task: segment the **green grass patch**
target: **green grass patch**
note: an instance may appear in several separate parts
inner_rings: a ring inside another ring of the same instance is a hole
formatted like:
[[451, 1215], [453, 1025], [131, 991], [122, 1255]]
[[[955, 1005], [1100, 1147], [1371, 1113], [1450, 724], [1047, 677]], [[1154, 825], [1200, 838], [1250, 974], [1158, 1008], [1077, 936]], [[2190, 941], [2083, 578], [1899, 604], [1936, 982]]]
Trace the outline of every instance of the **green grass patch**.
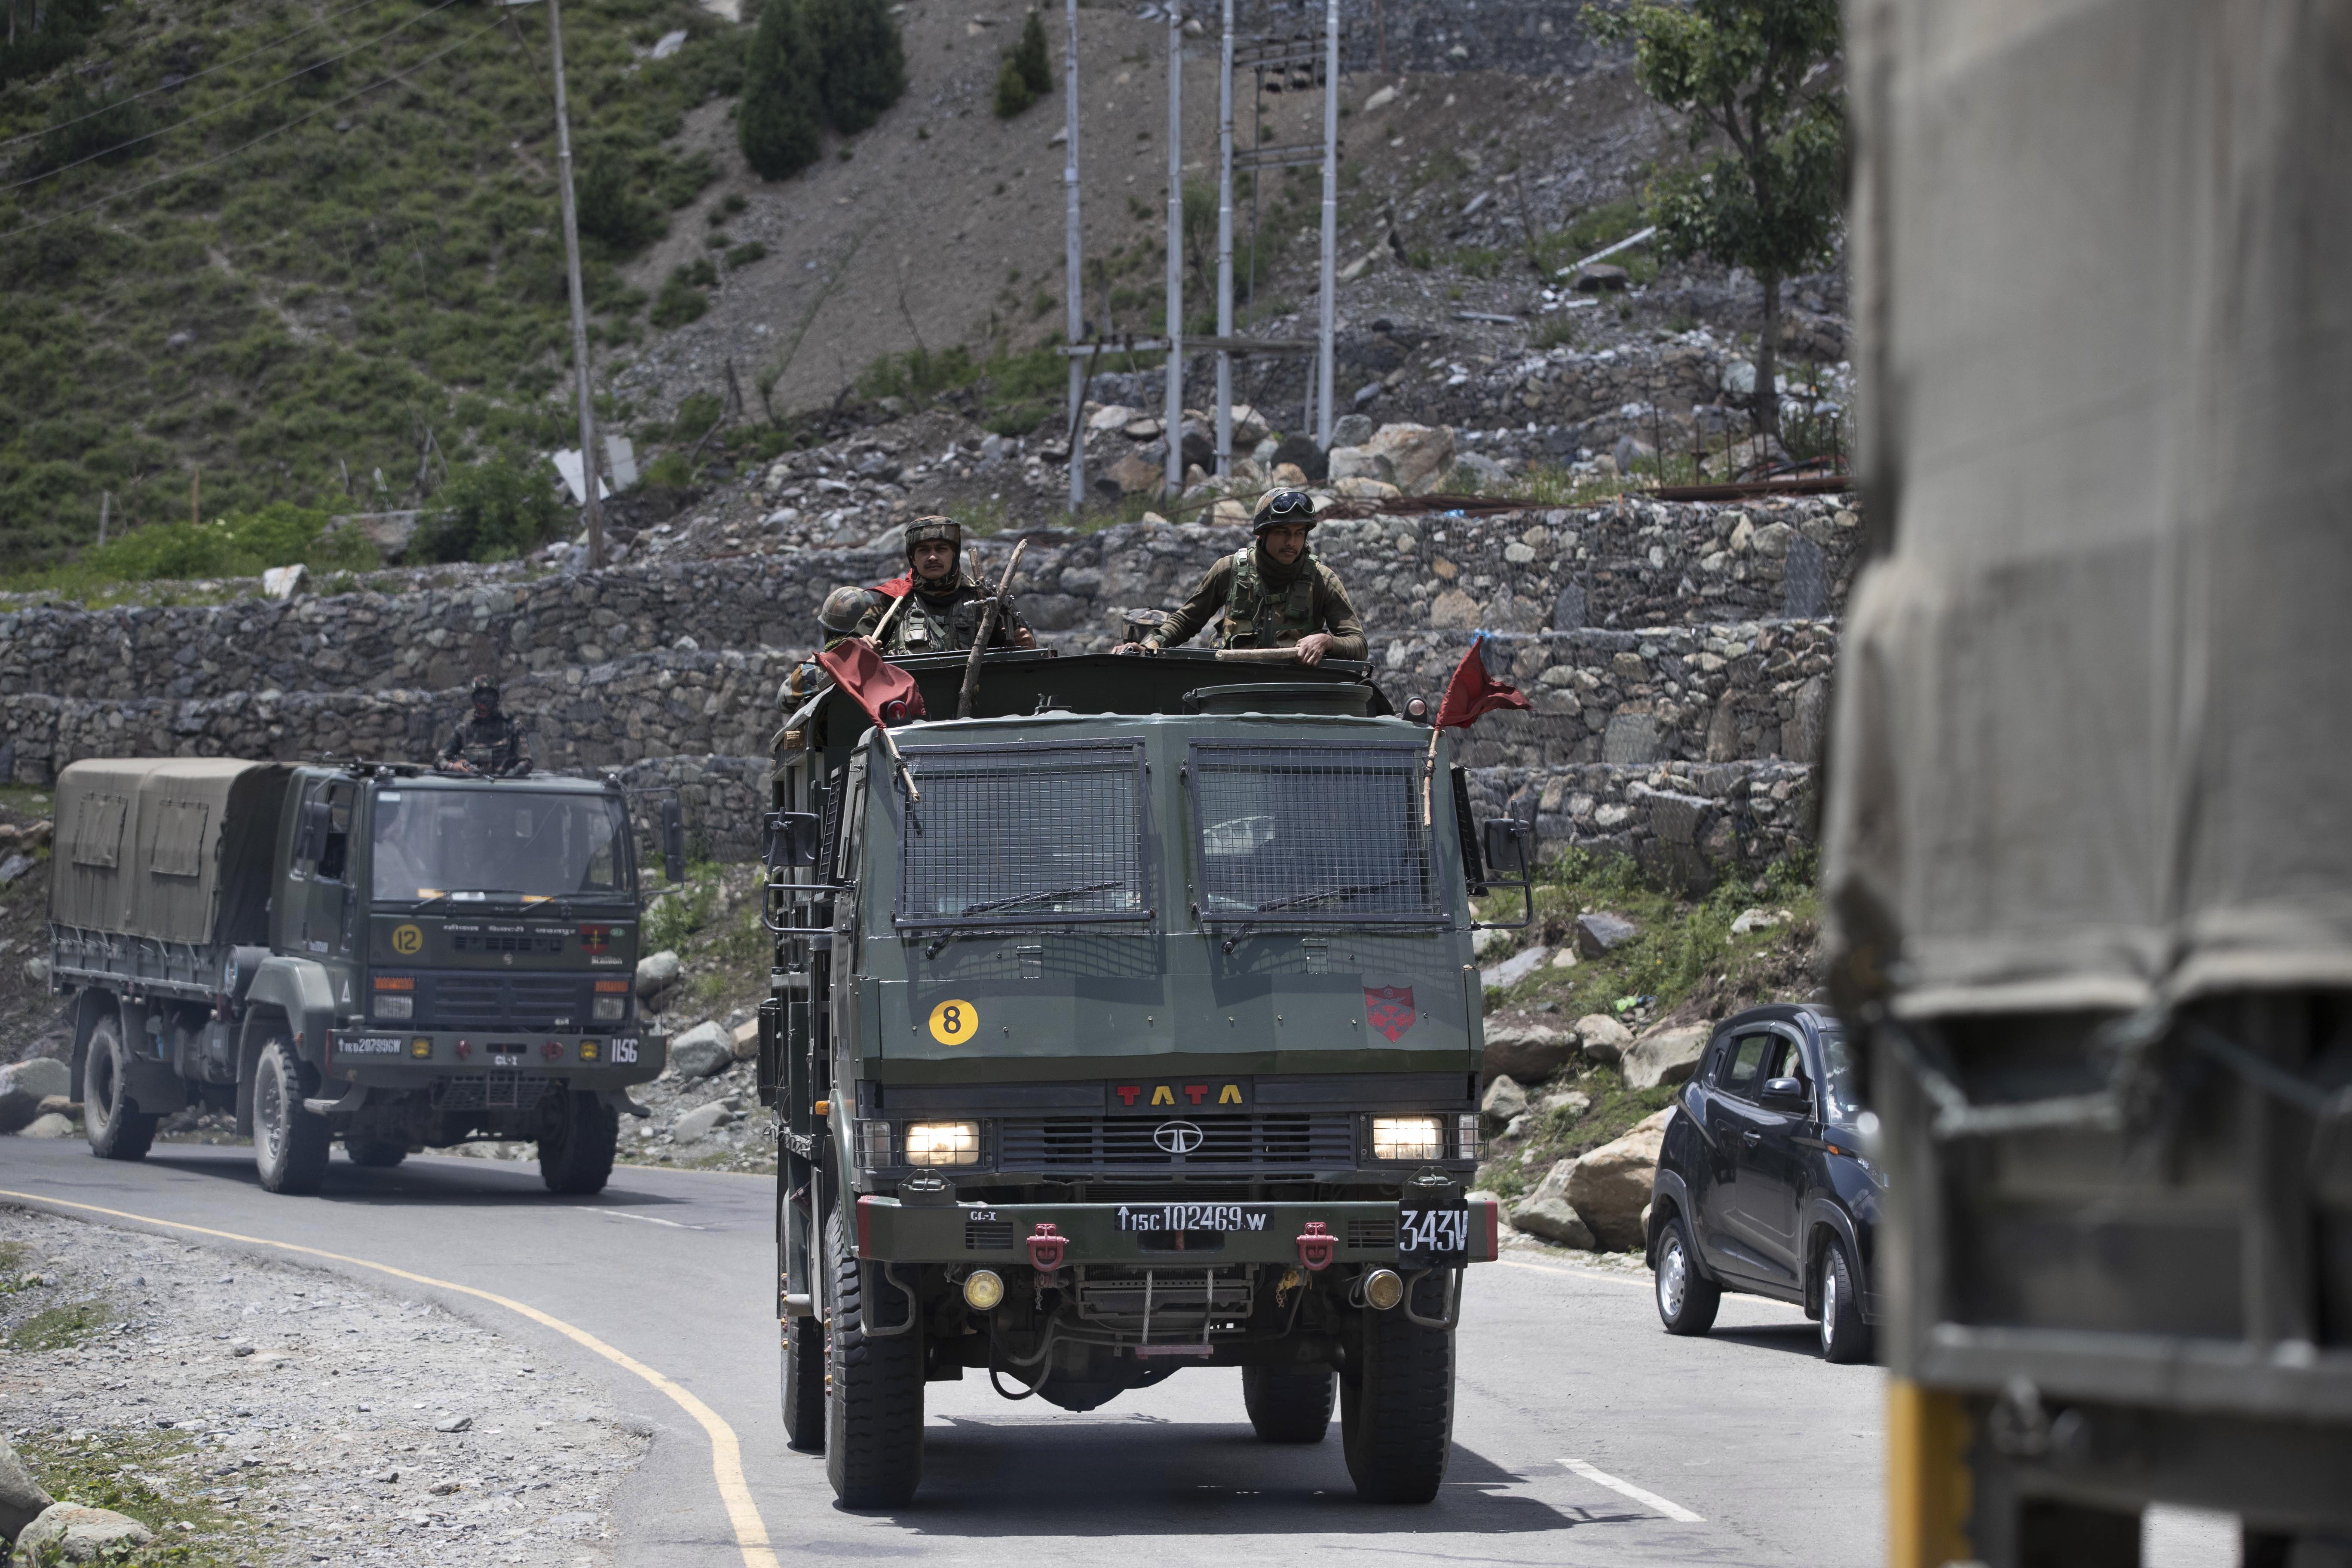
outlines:
[[1573, 1079], [1563, 1077], [1543, 1086], [1545, 1090], [1572, 1087], [1590, 1097], [1591, 1106], [1580, 1111], [1566, 1104], [1535, 1114], [1514, 1152], [1484, 1164], [1477, 1174], [1476, 1185], [1515, 1200], [1535, 1186], [1559, 1160], [1579, 1156], [1623, 1136], [1631, 1128], [1673, 1101], [1675, 1085], [1639, 1090], [1628, 1089], [1616, 1068], [1596, 1065]]
[[21, 1352], [35, 1352], [70, 1348], [101, 1330], [112, 1318], [111, 1310], [104, 1302], [92, 1300], [45, 1309], [32, 1315], [8, 1336], [9, 1346]]
[[[146, 1547], [107, 1554], [95, 1561], [108, 1568], [226, 1568], [253, 1555], [254, 1521], [188, 1494], [196, 1489], [194, 1478], [177, 1498], [166, 1497], [150, 1483], [152, 1474], [189, 1469], [199, 1456], [197, 1444], [175, 1435], [109, 1431], [79, 1442], [55, 1432], [32, 1432], [15, 1443], [19, 1457], [54, 1498], [112, 1510], [140, 1521], [158, 1536]], [[48, 1568], [65, 1559], [46, 1554], [33, 1560], [37, 1568]]]

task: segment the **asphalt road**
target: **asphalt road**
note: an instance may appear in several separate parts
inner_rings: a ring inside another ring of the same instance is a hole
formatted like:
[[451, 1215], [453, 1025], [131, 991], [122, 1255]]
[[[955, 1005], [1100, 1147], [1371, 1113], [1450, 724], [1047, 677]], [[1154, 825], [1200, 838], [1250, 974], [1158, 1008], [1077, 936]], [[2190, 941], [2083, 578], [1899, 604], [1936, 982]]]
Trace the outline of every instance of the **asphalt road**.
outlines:
[[[594, 1200], [551, 1198], [530, 1166], [422, 1156], [390, 1173], [334, 1163], [322, 1196], [285, 1199], [258, 1190], [247, 1150], [163, 1145], [140, 1165], [99, 1162], [79, 1141], [0, 1140], [0, 1188], [58, 1205], [75, 1204], [343, 1256], [317, 1265], [441, 1303], [604, 1380], [623, 1409], [654, 1424], [658, 1440], [617, 1496], [615, 1560], [633, 1568], [790, 1563], [811, 1556], [1062, 1564], [1265, 1562], [1338, 1547], [1382, 1560], [1559, 1564], [1868, 1564], [1881, 1560], [1882, 1373], [1821, 1363], [1811, 1325], [1793, 1309], [1730, 1297], [1711, 1338], [1673, 1341], [1660, 1331], [1643, 1279], [1523, 1259], [1474, 1268], [1464, 1310], [1454, 1456], [1444, 1495], [1428, 1508], [1371, 1508], [1355, 1500], [1334, 1427], [1320, 1447], [1262, 1446], [1245, 1424], [1237, 1372], [1195, 1369], [1084, 1415], [998, 1399], [982, 1377], [930, 1385], [925, 1483], [915, 1506], [897, 1515], [853, 1515], [835, 1509], [820, 1460], [787, 1450], [780, 1422], [769, 1178], [627, 1168]], [[455, 1289], [388, 1280], [362, 1261], [446, 1282]], [[764, 1532], [772, 1559], [741, 1543]], [[730, 1464], [745, 1482], [729, 1507]]]

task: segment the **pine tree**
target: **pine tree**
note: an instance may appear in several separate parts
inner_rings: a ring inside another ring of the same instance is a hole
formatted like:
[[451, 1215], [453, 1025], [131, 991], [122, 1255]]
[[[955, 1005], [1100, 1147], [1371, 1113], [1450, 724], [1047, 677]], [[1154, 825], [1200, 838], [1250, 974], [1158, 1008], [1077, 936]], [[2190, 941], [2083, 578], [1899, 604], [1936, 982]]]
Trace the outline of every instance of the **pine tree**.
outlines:
[[747, 62], [738, 119], [739, 141], [748, 163], [764, 180], [787, 178], [814, 163], [819, 154], [823, 98], [817, 83], [818, 61], [803, 19], [801, 0], [767, 0]]
[[1028, 13], [1020, 39], [1013, 58], [1033, 99], [1045, 97], [1054, 90], [1047, 41], [1040, 13], [1033, 9]]
[[907, 75], [901, 37], [884, 0], [806, 0], [808, 35], [815, 49], [826, 118], [843, 134], [855, 134], [871, 126], [906, 90]]
[[993, 93], [993, 111], [998, 118], [1009, 119], [1022, 113], [1034, 100], [1034, 95], [1024, 79], [1016, 58], [1010, 54], [1001, 59]]

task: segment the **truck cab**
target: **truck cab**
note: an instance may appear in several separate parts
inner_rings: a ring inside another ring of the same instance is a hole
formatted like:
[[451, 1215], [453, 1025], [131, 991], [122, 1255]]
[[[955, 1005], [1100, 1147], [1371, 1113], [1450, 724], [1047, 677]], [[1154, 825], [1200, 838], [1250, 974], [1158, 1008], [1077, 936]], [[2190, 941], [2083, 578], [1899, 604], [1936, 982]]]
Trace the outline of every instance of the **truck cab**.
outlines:
[[[838, 689], [822, 693], [786, 720], [769, 831], [775, 993], [762, 1013], [761, 1087], [781, 1119], [779, 1310], [785, 1325], [786, 1421], [798, 1446], [824, 1448], [836, 1490], [854, 1507], [904, 1501], [917, 1484], [922, 1384], [982, 1373], [1003, 1393], [1083, 1411], [1192, 1365], [1241, 1365], [1256, 1430], [1271, 1441], [1319, 1441], [1338, 1397], [1352, 1473], [1367, 1497], [1427, 1501], [1444, 1472], [1461, 1270], [1495, 1252], [1497, 1214], [1465, 1196], [1475, 1163], [1481, 984], [1471, 958], [1472, 896], [1488, 879], [1443, 734], [1391, 714], [1360, 666], [1248, 667], [1184, 652], [1145, 657], [991, 654], [977, 717], [879, 729]], [[963, 657], [904, 658], [931, 712], [952, 710]], [[1517, 824], [1497, 840], [1524, 855]]]

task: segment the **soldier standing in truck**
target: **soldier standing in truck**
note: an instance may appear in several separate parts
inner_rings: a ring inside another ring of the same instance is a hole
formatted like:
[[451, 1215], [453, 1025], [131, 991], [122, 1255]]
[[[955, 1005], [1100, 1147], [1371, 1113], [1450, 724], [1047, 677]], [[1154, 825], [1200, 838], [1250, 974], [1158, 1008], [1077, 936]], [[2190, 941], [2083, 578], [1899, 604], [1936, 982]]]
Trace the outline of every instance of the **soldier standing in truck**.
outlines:
[[497, 775], [529, 773], [532, 763], [520, 726], [499, 708], [499, 690], [492, 678], [486, 674], [475, 676], [470, 690], [474, 711], [458, 724], [439, 759], [442, 765]]
[[1150, 636], [1116, 649], [1123, 653], [1156, 653], [1185, 643], [1213, 618], [1220, 618], [1220, 646], [1230, 648], [1294, 648], [1299, 663], [1315, 666], [1327, 657], [1357, 660], [1366, 657], [1367, 642], [1361, 621], [1338, 575], [1308, 552], [1308, 535], [1315, 524], [1313, 497], [1301, 489], [1271, 490], [1261, 501], [1253, 518], [1254, 544], [1215, 562], [1189, 599]]
[[[961, 567], [961, 526], [952, 519], [935, 516], [916, 519], [906, 534], [907, 577], [879, 588], [878, 594], [905, 597], [907, 602], [893, 614], [887, 600], [867, 614], [860, 627], [884, 656], [968, 650], [978, 636], [981, 618], [990, 594], [986, 587], [967, 580]], [[1009, 603], [1001, 609], [991, 646], [1027, 649], [1036, 647], [1034, 634]]]

